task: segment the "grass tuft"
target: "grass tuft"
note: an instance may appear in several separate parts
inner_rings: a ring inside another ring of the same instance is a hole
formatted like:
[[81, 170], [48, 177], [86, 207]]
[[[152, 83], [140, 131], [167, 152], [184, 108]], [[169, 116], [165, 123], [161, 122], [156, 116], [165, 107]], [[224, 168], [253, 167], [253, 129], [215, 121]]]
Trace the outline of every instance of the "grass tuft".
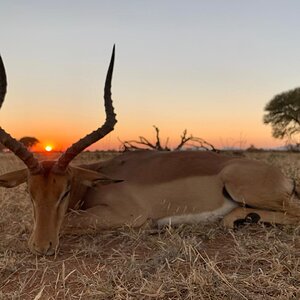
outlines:
[[[247, 225], [237, 230], [229, 230], [222, 228], [218, 222], [209, 224], [187, 225], [159, 230], [144, 229], [134, 230], [125, 226], [121, 229], [83, 235], [62, 235], [59, 253], [54, 257], [36, 257], [28, 251], [27, 242], [31, 229], [31, 209], [25, 185], [12, 189], [0, 189], [0, 299], [161, 299], [235, 299], [300, 299], [300, 226], [279, 226]], [[299, 176], [300, 164], [298, 154], [284, 154], [252, 153], [254, 159], [260, 159], [279, 166], [288, 175]], [[0, 155], [0, 173], [22, 168], [22, 163], [12, 155]], [[96, 160], [93, 153], [83, 153], [76, 161], [85, 163], [106, 158], [100, 153], [96, 153]]]

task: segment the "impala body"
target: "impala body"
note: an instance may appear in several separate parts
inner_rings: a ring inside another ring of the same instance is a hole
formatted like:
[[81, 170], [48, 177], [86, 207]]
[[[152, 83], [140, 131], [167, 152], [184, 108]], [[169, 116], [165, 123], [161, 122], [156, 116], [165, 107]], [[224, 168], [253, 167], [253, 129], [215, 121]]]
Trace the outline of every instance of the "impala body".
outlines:
[[95, 219], [83, 217], [82, 224], [93, 224], [89, 222], [98, 222], [98, 228], [107, 228], [121, 225], [125, 223], [135, 226], [141, 226], [149, 219], [159, 226], [169, 224], [195, 223], [202, 221], [209, 221], [224, 216], [224, 226], [233, 227], [235, 221], [246, 218], [248, 214], [256, 212], [263, 222], [293, 223], [298, 221], [300, 214], [299, 186], [292, 180], [285, 177], [279, 169], [264, 163], [243, 158], [233, 158], [210, 152], [185, 151], [181, 152], [165, 152], [143, 151], [125, 153], [107, 162], [90, 165], [85, 167], [105, 175], [110, 178], [122, 178], [124, 181], [117, 184], [88, 189], [81, 198], [82, 200], [80, 207], [86, 211], [97, 212]]
[[[60, 229], [62, 224], [71, 230], [75, 227], [87, 230], [92, 227], [99, 230], [127, 225], [138, 227], [148, 222], [160, 226], [171, 224], [194, 223], [222, 218], [225, 226], [232, 227], [237, 223], [247, 221], [292, 224], [300, 221], [300, 188], [296, 181], [285, 177], [279, 169], [264, 163], [243, 158], [233, 158], [210, 152], [197, 152], [193, 151], [173, 152], [136, 151], [122, 154], [108, 161], [104, 162], [76, 167], [70, 165], [71, 160], [87, 147], [112, 131], [116, 122], [110, 91], [114, 60], [114, 49], [107, 75], [104, 92], [106, 120], [102, 126], [68, 148], [57, 161], [49, 161], [39, 162], [28, 150], [0, 127], [0, 141], [25, 163], [27, 168], [0, 176], [0, 186], [10, 188], [26, 182], [32, 203], [34, 224], [29, 243], [30, 250], [37, 254], [53, 255], [58, 246]], [[0, 58], [0, 107], [4, 99], [6, 92], [6, 76], [4, 66]], [[77, 210], [76, 214], [66, 214], [70, 210]]]

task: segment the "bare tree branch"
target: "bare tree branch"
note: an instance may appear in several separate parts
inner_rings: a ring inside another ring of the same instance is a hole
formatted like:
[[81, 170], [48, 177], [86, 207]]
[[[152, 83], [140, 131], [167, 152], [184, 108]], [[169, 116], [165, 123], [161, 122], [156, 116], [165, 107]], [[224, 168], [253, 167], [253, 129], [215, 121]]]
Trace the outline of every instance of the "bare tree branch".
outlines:
[[177, 151], [181, 149], [189, 140], [193, 139], [193, 137], [191, 134], [188, 138], [186, 135], [187, 135], [187, 131], [186, 128], [183, 132], [183, 134], [181, 136], [181, 141], [178, 145], [174, 150], [175, 151]]
[[[138, 140], [134, 140], [122, 141], [119, 139], [122, 145], [123, 151], [146, 150], [168, 151], [172, 151], [168, 146], [169, 139], [168, 137], [164, 146], [162, 146], [159, 134], [160, 134], [159, 128], [157, 126], [153, 126], [155, 130], [156, 134], [156, 139], [155, 143], [151, 143], [149, 140], [140, 135]], [[187, 136], [187, 130], [185, 129], [181, 136], [181, 140], [178, 145], [174, 149], [174, 151], [180, 151], [184, 146], [188, 146], [191, 148], [203, 149], [208, 151], [219, 152], [219, 150], [217, 149], [210, 143], [201, 138], [195, 137], [192, 135]], [[188, 142], [192, 142], [189, 145]]]
[[187, 144], [190, 146], [202, 149], [209, 151], [215, 152], [219, 153], [220, 151], [219, 149], [215, 148], [212, 144], [201, 138], [195, 137], [193, 137], [189, 140], [193, 142], [191, 144]]
[[155, 149], [160, 151], [164, 150], [163, 149], [160, 142], [159, 132], [159, 128], [154, 125], [153, 126], [156, 132], [156, 144]]

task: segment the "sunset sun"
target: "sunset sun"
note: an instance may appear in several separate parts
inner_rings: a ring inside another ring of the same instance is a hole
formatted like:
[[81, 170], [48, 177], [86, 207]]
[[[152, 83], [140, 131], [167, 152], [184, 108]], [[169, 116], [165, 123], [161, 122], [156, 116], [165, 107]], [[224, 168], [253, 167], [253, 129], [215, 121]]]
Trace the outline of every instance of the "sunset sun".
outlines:
[[51, 152], [53, 148], [51, 145], [47, 145], [45, 148], [45, 149], [47, 152]]

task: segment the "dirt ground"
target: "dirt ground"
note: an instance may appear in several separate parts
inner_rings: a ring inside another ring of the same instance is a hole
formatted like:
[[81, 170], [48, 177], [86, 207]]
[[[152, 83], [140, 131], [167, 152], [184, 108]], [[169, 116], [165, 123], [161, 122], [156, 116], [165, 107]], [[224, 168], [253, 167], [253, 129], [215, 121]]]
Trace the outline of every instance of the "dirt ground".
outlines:
[[[134, 230], [127, 227], [102, 233], [63, 235], [60, 240], [60, 248], [55, 257], [37, 257], [30, 253], [27, 244], [32, 224], [32, 213], [30, 201], [26, 192], [26, 184], [13, 189], [0, 188], [0, 299], [157, 299], [300, 299], [300, 226], [247, 225], [235, 230], [223, 229], [219, 222], [174, 228], [167, 228], [161, 231], [149, 229]], [[254, 159], [259, 159], [278, 166], [288, 175], [295, 177], [300, 176], [300, 154], [284, 153], [263, 153], [245, 154]], [[11, 154], [0, 154], [0, 174], [21, 168], [23, 164]], [[84, 153], [73, 163], [84, 163], [107, 159], [114, 154], [94, 153]]]

